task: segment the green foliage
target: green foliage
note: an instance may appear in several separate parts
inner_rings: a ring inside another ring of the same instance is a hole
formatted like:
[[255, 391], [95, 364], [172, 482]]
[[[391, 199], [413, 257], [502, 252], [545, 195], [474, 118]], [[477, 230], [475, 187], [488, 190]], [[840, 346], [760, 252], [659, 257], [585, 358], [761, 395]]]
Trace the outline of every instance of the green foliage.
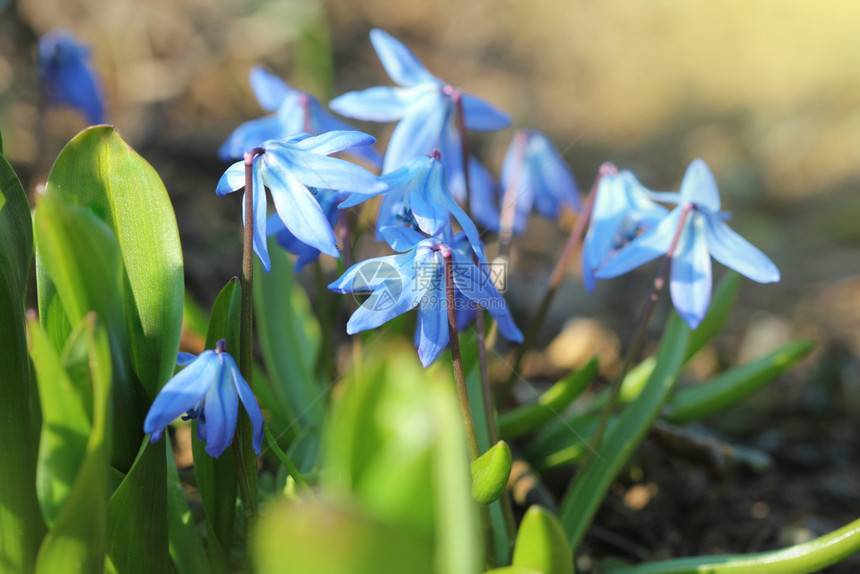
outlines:
[[165, 448], [167, 471], [167, 491], [169, 550], [177, 574], [201, 574], [213, 571], [205, 550], [197, 532], [197, 528], [180, 480], [174, 457], [170, 448]]
[[521, 523], [514, 551], [512, 566], [530, 568], [542, 574], [574, 574], [572, 551], [567, 543], [566, 537], [558, 518], [551, 512], [539, 506], [531, 506], [525, 514]]
[[510, 475], [512, 464], [512, 457], [509, 445], [503, 441], [499, 442], [478, 458], [471, 462], [472, 484], [471, 492], [474, 499], [481, 504], [489, 504], [495, 501], [503, 494]]

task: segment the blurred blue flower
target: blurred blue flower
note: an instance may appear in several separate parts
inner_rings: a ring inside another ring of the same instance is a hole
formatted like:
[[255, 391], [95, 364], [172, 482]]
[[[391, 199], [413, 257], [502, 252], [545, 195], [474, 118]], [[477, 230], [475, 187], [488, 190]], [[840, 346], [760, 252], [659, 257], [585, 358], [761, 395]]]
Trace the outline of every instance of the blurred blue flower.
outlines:
[[357, 205], [376, 195], [384, 194], [377, 221], [377, 239], [385, 239], [397, 250], [402, 236], [396, 234], [399, 228], [406, 227], [420, 231], [429, 236], [439, 235], [446, 227], [450, 227], [452, 214], [460, 225], [478, 255], [483, 259], [483, 250], [477, 229], [472, 221], [450, 194], [445, 177], [445, 169], [438, 150], [429, 155], [420, 155], [413, 158], [403, 166], [379, 178], [388, 187], [368, 193], [358, 192], [351, 193], [340, 205], [340, 209]]
[[596, 276], [600, 278], [611, 278], [627, 272], [667, 252], [670, 248], [679, 225], [683, 225], [675, 249], [672, 255], [670, 287], [672, 301], [677, 311], [692, 329], [696, 328], [706, 313], [711, 299], [712, 277], [711, 256], [719, 262], [760, 283], [777, 282], [781, 276], [774, 263], [760, 251], [727, 226], [724, 220], [717, 186], [712, 173], [704, 161], [696, 159], [690, 165], [682, 182], [678, 206], [653, 228], [638, 237], [617, 253], [598, 269]]
[[[265, 271], [269, 271], [271, 266], [267, 246], [267, 205], [265, 187], [269, 188], [276, 212], [285, 227], [301, 242], [333, 257], [338, 257], [337, 241], [331, 224], [315, 196], [324, 190], [346, 191], [371, 193], [385, 189], [386, 185], [370, 172], [345, 160], [326, 156], [332, 153], [374, 143], [374, 137], [355, 131], [333, 131], [317, 136], [299, 134], [284, 141], [269, 140], [265, 143], [260, 154], [253, 161], [253, 188], [254, 230], [253, 247]], [[230, 166], [218, 182], [216, 193], [221, 196], [245, 187], [245, 171], [244, 160]]]
[[[326, 112], [317, 99], [305, 92], [291, 88], [281, 79], [259, 66], [250, 69], [249, 82], [259, 104], [264, 110], [276, 113], [242, 123], [220, 147], [218, 153], [221, 160], [241, 159], [245, 153], [269, 140], [287, 138], [297, 133], [306, 133], [316, 135], [331, 131], [340, 131], [353, 130], [352, 126]], [[378, 152], [370, 145], [349, 150], [352, 156], [366, 160], [373, 168], [378, 168], [382, 162]]]
[[643, 187], [632, 172], [626, 170], [618, 171], [611, 163], [605, 163], [600, 170], [600, 180], [597, 186], [588, 231], [585, 238], [582, 253], [582, 267], [585, 286], [588, 291], [592, 291], [596, 283], [594, 273], [619, 250], [643, 232], [657, 225], [669, 212], [651, 199], [653, 193]]
[[502, 201], [506, 201], [503, 196], [511, 189], [515, 195], [514, 214], [505, 213], [506, 206], [502, 205], [502, 218], [513, 216], [513, 234], [520, 234], [525, 230], [530, 213], [534, 210], [550, 219], [556, 219], [559, 215], [563, 204], [576, 211], [582, 209], [578, 188], [572, 172], [558, 151], [545, 135], [533, 130], [518, 130], [509, 146], [504, 160], [501, 177]]
[[465, 128], [478, 131], [493, 131], [503, 129], [510, 124], [508, 117], [483, 100], [462, 92], [432, 75], [405, 45], [383, 30], [375, 29], [370, 32], [371, 41], [386, 72], [399, 87], [379, 86], [342, 95], [330, 102], [331, 109], [344, 116], [378, 122], [399, 121], [390, 138], [383, 163], [383, 173], [387, 173], [400, 167], [416, 156], [440, 149], [445, 160], [450, 191], [456, 199], [463, 200], [465, 196], [465, 184], [460, 137], [456, 127], [456, 99], [462, 100]]
[[69, 106], [81, 112], [91, 126], [105, 122], [105, 106], [102, 86], [92, 62], [89, 49], [68, 30], [55, 29], [40, 38], [38, 48], [38, 75], [43, 87], [48, 104]]
[[330, 290], [342, 293], [372, 292], [347, 322], [347, 333], [352, 334], [378, 327], [389, 320], [414, 308], [418, 307], [418, 329], [416, 336], [419, 358], [425, 367], [434, 361], [449, 342], [444, 257], [452, 257], [454, 287], [463, 297], [458, 304], [471, 306], [478, 305], [488, 310], [498, 323], [500, 334], [513, 341], [522, 342], [522, 334], [514, 323], [504, 299], [495, 288], [490, 274], [485, 265], [476, 265], [471, 257], [451, 248], [437, 238], [429, 238], [421, 241], [410, 250], [399, 254], [371, 259], [353, 265], [336, 281], [329, 285]]
[[238, 403], [241, 401], [251, 421], [253, 429], [252, 446], [259, 455], [263, 438], [263, 418], [255, 397], [232, 357], [225, 350], [225, 341], [221, 339], [214, 350], [207, 350], [197, 356], [186, 353], [179, 353], [178, 365], [188, 365], [166, 383], [153, 402], [144, 422], [144, 432], [151, 434], [151, 442], [157, 442], [167, 425], [184, 413], [183, 420], [198, 419], [198, 439], [206, 442], [205, 451], [211, 456], [218, 458], [232, 442], [238, 418]]
[[[279, 244], [287, 251], [297, 256], [294, 267], [296, 272], [300, 272], [307, 264], [317, 260], [321, 252], [316, 248], [300, 241], [284, 224], [278, 214], [274, 213], [269, 216], [267, 224], [267, 236], [274, 236]], [[319, 204], [329, 224], [334, 228], [337, 222], [339, 213], [338, 208], [338, 203], [346, 195], [341, 192], [326, 190], [311, 190]]]

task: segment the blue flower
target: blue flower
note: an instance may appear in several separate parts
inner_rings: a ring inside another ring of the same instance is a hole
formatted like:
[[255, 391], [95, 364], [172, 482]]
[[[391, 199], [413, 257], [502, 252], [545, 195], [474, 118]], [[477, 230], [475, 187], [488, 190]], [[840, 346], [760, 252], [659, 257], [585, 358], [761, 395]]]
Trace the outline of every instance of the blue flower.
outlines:
[[69, 106], [78, 110], [84, 115], [90, 125], [103, 123], [105, 114], [103, 89], [92, 62], [89, 49], [67, 30], [55, 29], [40, 38], [38, 49], [38, 73], [45, 92], [47, 103]]
[[386, 72], [399, 87], [378, 86], [358, 92], [350, 92], [330, 101], [330, 108], [342, 115], [363, 120], [382, 122], [400, 120], [391, 136], [383, 162], [383, 174], [400, 167], [416, 156], [440, 149], [446, 162], [450, 192], [460, 201], [465, 197], [465, 184], [460, 137], [456, 127], [456, 98], [462, 101], [465, 128], [478, 131], [493, 131], [503, 129], [510, 124], [508, 117], [481, 99], [462, 92], [432, 75], [405, 45], [380, 29], [373, 29], [370, 34], [371, 41]]
[[167, 382], [156, 397], [144, 421], [144, 432], [151, 434], [151, 442], [157, 442], [167, 425], [184, 413], [183, 420], [198, 419], [198, 439], [206, 442], [205, 451], [211, 456], [218, 458], [232, 442], [238, 418], [238, 404], [240, 400], [251, 420], [253, 429], [252, 446], [259, 455], [263, 438], [263, 418], [255, 397], [232, 357], [225, 350], [225, 340], [217, 342], [215, 350], [207, 350], [197, 356], [180, 352], [178, 364], [187, 366]]
[[[265, 143], [260, 154], [253, 159], [254, 250], [267, 273], [271, 268], [266, 240], [267, 232], [267, 207], [265, 187], [269, 188], [276, 212], [285, 227], [300, 241], [332, 257], [338, 257], [337, 240], [331, 225], [315, 196], [324, 190], [369, 193], [382, 190], [386, 187], [377, 177], [365, 169], [341, 159], [325, 156], [329, 154], [376, 142], [373, 137], [356, 131], [333, 131], [317, 136], [299, 134], [284, 141], [271, 140]], [[240, 161], [230, 166], [222, 176], [215, 191], [220, 196], [245, 187], [245, 163]]]
[[513, 232], [520, 235], [525, 229], [528, 221], [528, 217], [533, 210], [550, 219], [556, 219], [559, 215], [563, 204], [578, 212], [581, 208], [578, 188], [572, 172], [558, 151], [545, 135], [533, 130], [518, 130], [509, 146], [504, 160], [501, 177], [501, 187], [506, 195], [510, 189], [515, 195], [514, 214], [504, 213], [508, 206], [502, 205], [502, 217], [513, 217]]
[[419, 358], [425, 367], [432, 363], [449, 343], [444, 260], [446, 256], [452, 258], [454, 287], [463, 297], [462, 304], [479, 305], [488, 310], [498, 323], [500, 334], [513, 341], [522, 342], [522, 334], [514, 323], [504, 299], [498, 292], [485, 265], [477, 266], [470, 257], [451, 248], [437, 238], [429, 238], [421, 241], [407, 252], [367, 260], [353, 265], [336, 281], [328, 286], [332, 290], [342, 293], [372, 291], [370, 295], [347, 322], [347, 333], [352, 334], [378, 327], [389, 320], [414, 308], [418, 307], [418, 330], [416, 336]]
[[657, 225], [669, 212], [652, 200], [654, 194], [641, 185], [633, 173], [626, 170], [618, 171], [611, 163], [605, 163], [601, 168], [592, 210], [589, 228], [584, 241], [582, 256], [583, 279], [587, 290], [592, 291], [596, 283], [595, 272], [619, 250], [643, 232]]
[[[269, 215], [266, 232], [269, 237], [274, 236], [279, 244], [287, 251], [297, 256], [294, 267], [296, 272], [300, 272], [307, 264], [317, 260], [321, 252], [317, 249], [300, 241], [284, 224], [277, 213]], [[344, 193], [326, 190], [317, 190], [315, 197], [329, 223], [333, 229], [338, 219], [338, 202], [343, 199]]]
[[461, 226], [477, 254], [483, 259], [483, 251], [477, 228], [468, 216], [453, 199], [446, 185], [445, 170], [438, 149], [433, 154], [417, 156], [398, 169], [380, 177], [387, 187], [370, 193], [357, 192], [350, 194], [340, 205], [340, 209], [357, 205], [376, 195], [384, 194], [377, 221], [377, 239], [385, 239], [397, 250], [402, 250], [399, 229], [405, 227], [420, 231], [429, 236], [437, 236], [449, 225], [452, 215]]
[[[294, 134], [303, 132], [316, 135], [331, 131], [344, 131], [353, 129], [350, 125], [326, 112], [317, 99], [305, 92], [291, 88], [281, 79], [259, 66], [250, 69], [249, 81], [260, 106], [267, 111], [276, 113], [246, 122], [240, 125], [219, 148], [218, 154], [222, 160], [241, 159], [245, 153], [256, 147], [261, 147], [267, 140], [288, 138]], [[354, 148], [348, 152], [352, 155], [365, 160], [374, 168], [378, 168], [381, 163], [381, 156], [372, 146]]]
[[693, 330], [703, 319], [710, 303], [712, 282], [711, 256], [719, 262], [760, 283], [777, 282], [781, 276], [774, 263], [760, 251], [727, 226], [724, 219], [717, 186], [712, 173], [704, 161], [696, 159], [690, 165], [682, 182], [678, 206], [657, 225], [634, 240], [608, 260], [595, 274], [600, 278], [611, 278], [627, 272], [669, 251], [680, 225], [682, 226], [672, 255], [670, 287], [672, 301], [677, 311]]

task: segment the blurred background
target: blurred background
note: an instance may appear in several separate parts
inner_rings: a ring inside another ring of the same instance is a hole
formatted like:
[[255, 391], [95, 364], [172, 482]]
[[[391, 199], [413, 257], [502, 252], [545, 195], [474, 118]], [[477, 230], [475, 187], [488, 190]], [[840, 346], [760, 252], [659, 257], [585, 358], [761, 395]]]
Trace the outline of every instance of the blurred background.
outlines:
[[[216, 148], [239, 123], [262, 115], [246, 81], [250, 67], [260, 64], [324, 101], [346, 91], [390, 83], [367, 38], [370, 28], [382, 27], [407, 44], [436, 76], [486, 99], [510, 114], [514, 127], [533, 127], [546, 133], [563, 152], [585, 193], [604, 160], [631, 170], [651, 189], [676, 190], [690, 160], [701, 156], [713, 169], [734, 228], [769, 255], [783, 272], [780, 284], [760, 285], [747, 281], [724, 335], [694, 363], [687, 377], [697, 381], [723, 366], [754, 358], [797, 336], [818, 340], [814, 357], [741, 408], [710, 422], [708, 431], [771, 454], [776, 464], [762, 474], [742, 469], [721, 476], [647, 442], [637, 463], [640, 472], [619, 482], [589, 540], [591, 551], [647, 558], [682, 554], [753, 551], [801, 541], [847, 523], [860, 506], [860, 454], [856, 422], [860, 416], [860, 23], [860, 4], [847, 0], [674, 1], [572, 0], [437, 0], [430, 2], [391, 0], [147, 0], [0, 0], [0, 124], [6, 153], [29, 190], [43, 180], [62, 145], [85, 125], [76, 112], [49, 110], [39, 138], [39, 92], [35, 68], [37, 37], [60, 25], [87, 41], [107, 89], [110, 122], [160, 173], [175, 205], [184, 247], [188, 288], [207, 309], [219, 288], [240, 266], [239, 198], [217, 199], [213, 188], [226, 166], [216, 158]], [[574, 263], [555, 303], [541, 346], [526, 364], [527, 374], [552, 376], [600, 350], [607, 375], [626, 345], [656, 267], [650, 266], [585, 294]], [[527, 234], [515, 243], [508, 296], [521, 325], [535, 306], [572, 220], [572, 214], [559, 225], [534, 217]], [[474, 137], [478, 155], [497, 174], [513, 130]], [[360, 124], [384, 143], [393, 125]], [[655, 341], [668, 305], [665, 300], [651, 327]]]

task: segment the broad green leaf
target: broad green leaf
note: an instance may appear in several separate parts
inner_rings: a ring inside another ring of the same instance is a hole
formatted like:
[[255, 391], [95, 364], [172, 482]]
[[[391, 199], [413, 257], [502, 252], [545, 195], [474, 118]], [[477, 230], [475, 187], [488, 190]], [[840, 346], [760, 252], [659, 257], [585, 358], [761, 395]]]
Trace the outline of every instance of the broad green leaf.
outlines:
[[326, 392], [315, 375], [316, 358], [320, 350], [320, 327], [312, 313], [307, 296], [301, 286], [295, 282], [292, 259], [273, 238], [269, 245], [271, 261], [271, 271], [266, 275], [255, 258], [254, 294], [255, 318], [262, 354], [272, 387], [272, 393], [287, 412], [295, 413], [303, 427], [310, 425], [320, 427], [323, 419], [325, 403], [320, 397]]
[[97, 126], [82, 131], [64, 148], [54, 164], [47, 183], [47, 193], [59, 196], [77, 206], [89, 211], [104, 222], [116, 236], [123, 265], [122, 287], [127, 296], [125, 310], [128, 318], [133, 367], [144, 388], [152, 399], [161, 385], [173, 375], [181, 330], [184, 289], [183, 264], [176, 219], [166, 190], [154, 169], [125, 143], [111, 126]]
[[528, 567], [518, 566], [505, 566], [507, 567], [497, 568], [486, 571], [486, 574], [542, 574], [542, 572]]
[[131, 469], [110, 499], [109, 530], [107, 554], [118, 573], [134, 572], [167, 572], [170, 561], [168, 537], [166, 466], [165, 449], [166, 439], [152, 444], [147, 436]]
[[[109, 337], [114, 378], [113, 393], [112, 465], [124, 473], [130, 468], [143, 436], [142, 427], [146, 403], [144, 391], [129, 368], [128, 343], [123, 312], [122, 263], [116, 238], [108, 227], [89, 211], [74, 206], [54, 194], [47, 193], [39, 196], [35, 219], [35, 227], [37, 243], [37, 259], [50, 283], [39, 283], [40, 309], [45, 305], [51, 306], [50, 299], [60, 299], [70, 325], [78, 325], [90, 311], [96, 312]], [[53, 333], [51, 339], [56, 342], [58, 337], [68, 338], [70, 331]], [[50, 331], [53, 325], [45, 323], [43, 318], [43, 326]]]
[[0, 340], [2, 344], [0, 355], [0, 434], [4, 442], [0, 452], [0, 531], [0, 564], [11, 572], [28, 572], [32, 570], [40, 541], [45, 529], [36, 496], [37, 431], [33, 429], [38, 422], [38, 409], [33, 409], [31, 399], [35, 391], [32, 384], [27, 349], [24, 312], [27, 289], [27, 279], [33, 256], [32, 226], [29, 206], [22, 186], [7, 160], [0, 155]]
[[593, 357], [585, 366], [561, 380], [540, 396], [537, 402], [505, 413], [499, 416], [499, 430], [502, 437], [510, 439], [518, 437], [533, 431], [546, 422], [555, 418], [560, 418], [563, 412], [587, 387], [597, 374], [598, 364], [598, 357]]
[[513, 556], [512, 566], [531, 568], [543, 574], [574, 574], [573, 555], [567, 543], [565, 534], [557, 517], [551, 512], [539, 506], [531, 506], [526, 512], [520, 525]]
[[[209, 558], [214, 570], [218, 572], [228, 572], [230, 554], [233, 540], [237, 490], [237, 476], [233, 449], [228, 449], [216, 460], [205, 452], [205, 446], [198, 438], [197, 424], [195, 420], [192, 426], [192, 446], [196, 481], [207, 518]], [[241, 299], [241, 290], [238, 278], [233, 277], [226, 285], [219, 294], [213, 306], [210, 316], [206, 344], [206, 349], [212, 349], [220, 339], [226, 339], [226, 351], [238, 355], [239, 341], [239, 326]]]
[[684, 558], [648, 563], [637, 566], [608, 570], [613, 574], [802, 574], [818, 572], [860, 551], [860, 519], [841, 528], [811, 541], [779, 550], [750, 554], [721, 555]]
[[472, 484], [471, 494], [474, 499], [481, 504], [490, 504], [499, 498], [504, 492], [509, 479], [512, 465], [512, 457], [510, 448], [504, 441], [500, 441], [478, 458], [471, 462]]
[[686, 352], [690, 331], [677, 314], [672, 312], [660, 344], [654, 370], [640, 395], [623, 411], [615, 428], [607, 433], [589, 465], [577, 474], [567, 491], [561, 505], [560, 517], [571, 547], [577, 548], [602, 501], [611, 483], [643, 438], [673, 389], [681, 369]]
[[[62, 509], [41, 545], [35, 570], [38, 574], [50, 574], [67, 571], [70, 565], [75, 565], [75, 570], [82, 572], [101, 572], [104, 568], [108, 519], [110, 432], [111, 356], [107, 334], [101, 323], [96, 321], [94, 314], [89, 313], [87, 335], [90, 363], [91, 382], [93, 390], [93, 421], [86, 448], [85, 457]], [[41, 328], [35, 320], [28, 325], [32, 334]], [[45, 346], [47, 338], [42, 334], [40, 346]]]
[[166, 448], [167, 480], [168, 528], [170, 547], [170, 554], [175, 568], [178, 574], [204, 574], [212, 571], [206, 552], [199, 535], [184, 491], [181, 483], [173, 454], [171, 448]]
[[814, 347], [814, 342], [810, 340], [799, 340], [788, 344], [762, 358], [729, 370], [700, 385], [679, 390], [669, 403], [662, 418], [677, 424], [681, 424], [704, 418], [735, 404], [768, 385], [777, 377], [808, 355]]
[[[73, 487], [86, 453], [88, 440], [92, 427], [92, 405], [84, 405], [93, 400], [92, 391], [87, 391], [74, 385], [49, 339], [34, 318], [29, 330], [31, 353], [36, 371], [43, 422], [39, 450], [37, 485], [41, 510], [48, 526], [52, 527], [60, 514]], [[88, 341], [92, 324], [86, 319], [82, 323], [81, 338], [85, 354], [86, 382], [88, 387], [91, 383]]]

